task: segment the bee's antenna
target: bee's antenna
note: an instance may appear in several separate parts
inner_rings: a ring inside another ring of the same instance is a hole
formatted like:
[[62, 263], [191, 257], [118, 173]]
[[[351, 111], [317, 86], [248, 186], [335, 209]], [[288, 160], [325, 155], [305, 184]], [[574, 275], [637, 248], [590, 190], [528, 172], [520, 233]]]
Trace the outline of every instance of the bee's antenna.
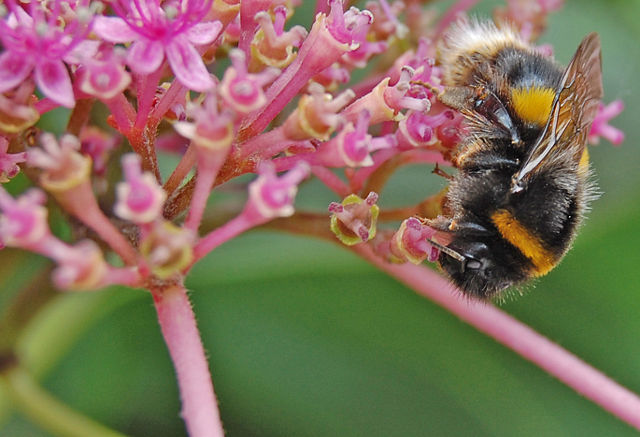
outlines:
[[463, 255], [453, 250], [448, 247], [436, 242], [435, 241], [428, 238], [426, 240], [433, 246], [440, 250], [442, 252], [446, 254], [460, 262], [464, 262], [466, 259]]

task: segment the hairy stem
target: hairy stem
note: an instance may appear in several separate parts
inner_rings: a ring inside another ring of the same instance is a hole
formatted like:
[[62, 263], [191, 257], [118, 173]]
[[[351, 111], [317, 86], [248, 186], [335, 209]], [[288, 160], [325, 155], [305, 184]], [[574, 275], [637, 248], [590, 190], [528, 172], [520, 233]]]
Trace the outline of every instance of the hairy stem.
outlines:
[[175, 368], [182, 402], [182, 410], [181, 414], [185, 422], [190, 437], [223, 437], [224, 433], [206, 357], [192, 308], [185, 289], [182, 285], [177, 284], [161, 288], [153, 289], [152, 292], [160, 326]]
[[417, 292], [431, 299], [480, 331], [483, 332], [537, 365], [584, 396], [640, 431], [640, 397], [563, 348], [516, 319], [490, 304], [472, 299], [461, 299], [447, 280], [426, 267], [409, 264], [390, 264], [375, 255], [368, 245], [353, 246], [352, 250], [374, 265], [397, 279]]

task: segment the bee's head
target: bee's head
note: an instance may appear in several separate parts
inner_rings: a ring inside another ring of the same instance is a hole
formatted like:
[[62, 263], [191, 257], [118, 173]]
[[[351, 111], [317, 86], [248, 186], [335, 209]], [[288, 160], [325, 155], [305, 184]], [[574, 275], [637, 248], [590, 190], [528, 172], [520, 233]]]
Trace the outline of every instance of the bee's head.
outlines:
[[513, 261], [505, 262], [499, 248], [491, 248], [484, 242], [461, 239], [455, 239], [447, 247], [448, 251], [442, 251], [439, 260], [441, 266], [459, 288], [466, 293], [484, 299], [493, 297], [515, 283], [523, 280], [523, 273]]

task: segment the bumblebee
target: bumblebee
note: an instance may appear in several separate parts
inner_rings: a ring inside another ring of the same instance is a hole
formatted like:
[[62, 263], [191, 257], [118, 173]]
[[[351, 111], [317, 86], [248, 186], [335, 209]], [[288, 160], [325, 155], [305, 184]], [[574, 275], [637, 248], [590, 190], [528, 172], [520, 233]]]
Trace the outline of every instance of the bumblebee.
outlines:
[[451, 181], [442, 215], [428, 222], [438, 230], [433, 244], [441, 250], [438, 262], [454, 283], [467, 294], [486, 299], [499, 295], [501, 291], [547, 273], [558, 264], [571, 245], [589, 202], [594, 196], [595, 188], [590, 179], [589, 159], [585, 143], [603, 93], [601, 75], [600, 40], [595, 32], [584, 38], [566, 69], [522, 40], [513, 28], [499, 28], [491, 22], [460, 21], [447, 31], [439, 48], [437, 60], [443, 71], [444, 90], [437, 96], [441, 102], [463, 114], [467, 125], [466, 133], [452, 160], [458, 171]]

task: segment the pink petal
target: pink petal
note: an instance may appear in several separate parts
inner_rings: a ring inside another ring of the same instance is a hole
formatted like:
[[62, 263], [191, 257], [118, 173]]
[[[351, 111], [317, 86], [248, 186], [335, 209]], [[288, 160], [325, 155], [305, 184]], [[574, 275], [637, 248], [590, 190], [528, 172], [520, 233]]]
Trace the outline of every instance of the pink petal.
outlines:
[[29, 56], [8, 51], [0, 55], [0, 93], [12, 89], [18, 85], [29, 75], [33, 68], [33, 64]]
[[132, 41], [138, 38], [138, 35], [125, 21], [118, 17], [112, 17], [98, 16], [94, 18], [93, 27], [93, 31], [99, 36], [108, 42], [121, 43]]
[[35, 80], [38, 87], [44, 95], [57, 103], [70, 108], [74, 106], [75, 102], [71, 80], [67, 70], [63, 62], [59, 60], [52, 60], [42, 59], [35, 67]]
[[177, 78], [182, 84], [195, 91], [203, 92], [208, 90], [215, 86], [215, 84], [205, 66], [201, 57], [192, 45], [187, 42], [185, 38], [181, 37], [176, 37], [173, 42], [166, 47], [167, 56], [172, 69]]
[[187, 39], [192, 43], [198, 45], [210, 44], [217, 38], [223, 26], [220, 21], [208, 22], [198, 23], [187, 31], [186, 34]]
[[[33, 19], [23, 8], [19, 7], [18, 8], [14, 8], [14, 12], [9, 15], [7, 22], [10, 28], [15, 29], [19, 25], [26, 26], [24, 27], [30, 28], [33, 24]], [[13, 13], [17, 12], [17, 16]]]
[[158, 70], [162, 64], [164, 57], [164, 51], [163, 46], [161, 43], [144, 39], [140, 39], [134, 43], [129, 49], [127, 57], [127, 64], [136, 72], [140, 74], [149, 74]]
[[63, 58], [65, 62], [72, 64], [79, 64], [84, 62], [88, 59], [92, 57], [96, 54], [101, 43], [100, 41], [92, 40], [86, 40], [79, 43], [67, 54]]

